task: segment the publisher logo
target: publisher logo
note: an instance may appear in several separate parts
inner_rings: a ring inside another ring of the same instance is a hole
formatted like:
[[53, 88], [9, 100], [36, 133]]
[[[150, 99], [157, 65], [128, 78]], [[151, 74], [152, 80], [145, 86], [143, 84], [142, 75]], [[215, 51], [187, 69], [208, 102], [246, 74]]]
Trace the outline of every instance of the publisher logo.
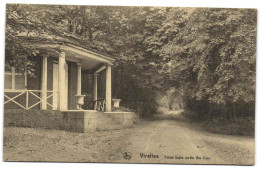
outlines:
[[125, 152], [124, 154], [123, 152], [123, 158], [127, 160], [130, 160], [132, 156], [133, 155], [129, 152]]

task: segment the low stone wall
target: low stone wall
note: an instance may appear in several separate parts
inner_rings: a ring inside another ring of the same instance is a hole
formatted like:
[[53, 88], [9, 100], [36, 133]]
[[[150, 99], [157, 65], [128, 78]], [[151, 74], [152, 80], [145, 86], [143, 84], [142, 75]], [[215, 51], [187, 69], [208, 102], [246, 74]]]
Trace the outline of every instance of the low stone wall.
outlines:
[[100, 112], [88, 110], [75, 110], [65, 111], [59, 112], [61, 111], [45, 110], [37, 110], [9, 109], [4, 110], [4, 126], [29, 127], [35, 128], [54, 129], [61, 129], [69, 131], [80, 132], [91, 132], [103, 130], [119, 129], [132, 126], [134, 118], [134, 113], [130, 112]]
[[84, 129], [84, 114], [86, 113], [82, 112], [62, 112], [63, 114], [63, 118], [64, 122], [63, 129], [68, 131], [81, 132], [85, 132]]
[[132, 126], [134, 121], [135, 115], [135, 113], [133, 112], [105, 112], [105, 114], [107, 114], [115, 120], [117, 121], [121, 124], [125, 126]]
[[52, 129], [63, 129], [63, 116], [62, 112], [58, 111], [48, 110], [30, 109], [32, 110], [16, 109], [5, 109], [4, 112], [4, 126], [8, 126], [25, 127], [37, 128]]
[[89, 132], [105, 130], [118, 129], [127, 127], [131, 127], [133, 124], [134, 117], [134, 113], [130, 112], [109, 112], [103, 113], [105, 112], [87, 111], [72, 110], [68, 111], [63, 111], [64, 117], [64, 129], [69, 130], [77, 132]]

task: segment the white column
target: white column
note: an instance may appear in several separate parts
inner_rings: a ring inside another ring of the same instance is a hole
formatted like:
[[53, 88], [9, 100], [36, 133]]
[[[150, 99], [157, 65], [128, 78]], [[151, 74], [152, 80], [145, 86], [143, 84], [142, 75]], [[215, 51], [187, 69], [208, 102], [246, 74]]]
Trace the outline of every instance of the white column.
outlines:
[[59, 102], [59, 110], [66, 110], [67, 108], [66, 101], [65, 96], [66, 98], [66, 78], [65, 80], [66, 72], [66, 65], [65, 56], [65, 52], [61, 52], [59, 56], [59, 100], [58, 98]]
[[82, 76], [81, 72], [81, 68], [82, 64], [78, 63], [77, 64], [77, 95], [81, 95], [81, 76]]
[[106, 70], [106, 110], [107, 112], [111, 111], [111, 66], [112, 65], [108, 64]]
[[15, 75], [16, 75], [15, 71], [15, 67], [12, 67], [11, 71], [12, 75], [12, 90], [16, 89], [15, 88]]
[[43, 110], [46, 110], [47, 108], [47, 56], [43, 56], [42, 59], [42, 68], [41, 75], [42, 73], [41, 84], [41, 91], [42, 89], [41, 96], [42, 101], [41, 105], [41, 109]]
[[24, 74], [25, 82], [24, 80], [25, 89], [29, 88], [28, 87], [27, 82], [27, 69], [28, 71], [27, 62], [27, 56], [25, 56], [24, 67]]
[[97, 84], [97, 80], [98, 74], [96, 73], [94, 73], [94, 77], [93, 82], [94, 80], [93, 89], [93, 97], [95, 102], [94, 106], [94, 110], [96, 110], [97, 104], [97, 102], [96, 101], [98, 96], [97, 95], [97, 86], [98, 88]]

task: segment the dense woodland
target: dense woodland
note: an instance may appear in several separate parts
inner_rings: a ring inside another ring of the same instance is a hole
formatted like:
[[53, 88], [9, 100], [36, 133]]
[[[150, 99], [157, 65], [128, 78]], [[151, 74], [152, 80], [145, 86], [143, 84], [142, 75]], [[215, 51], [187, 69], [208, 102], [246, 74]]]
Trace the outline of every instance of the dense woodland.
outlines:
[[[34, 44], [26, 43], [27, 39], [33, 34], [40, 38], [46, 38], [45, 34], [73, 38], [81, 45], [102, 52], [115, 58], [116, 62], [113, 68], [113, 97], [122, 99], [122, 105], [134, 110], [141, 116], [149, 116], [157, 113], [158, 100], [159, 96], [169, 94], [169, 90], [176, 89], [169, 96], [169, 103], [176, 97], [183, 99], [185, 112], [191, 112], [200, 119], [208, 119], [219, 117], [229, 120], [247, 116], [254, 116], [255, 104], [256, 58], [256, 33], [257, 13], [256, 9], [232, 9], [210, 8], [177, 8], [155, 7], [115, 7], [91, 6], [19, 5], [9, 4], [6, 10], [6, 63], [21, 67], [25, 64], [19, 59], [25, 55], [36, 58], [39, 52]], [[33, 62], [26, 65], [31, 65], [28, 74], [33, 74]], [[22, 33], [26, 34], [25, 38], [19, 38]]]

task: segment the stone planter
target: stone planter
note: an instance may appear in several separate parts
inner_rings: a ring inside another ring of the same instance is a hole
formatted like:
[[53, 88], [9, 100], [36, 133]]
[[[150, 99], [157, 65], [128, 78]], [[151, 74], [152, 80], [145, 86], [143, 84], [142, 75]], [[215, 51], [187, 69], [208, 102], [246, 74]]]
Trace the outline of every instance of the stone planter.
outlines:
[[74, 95], [76, 96], [77, 104], [77, 109], [83, 109], [81, 108], [84, 103], [84, 97], [87, 95]]
[[121, 99], [112, 99], [113, 103], [113, 107], [117, 107], [116, 108], [120, 107], [120, 103]]

